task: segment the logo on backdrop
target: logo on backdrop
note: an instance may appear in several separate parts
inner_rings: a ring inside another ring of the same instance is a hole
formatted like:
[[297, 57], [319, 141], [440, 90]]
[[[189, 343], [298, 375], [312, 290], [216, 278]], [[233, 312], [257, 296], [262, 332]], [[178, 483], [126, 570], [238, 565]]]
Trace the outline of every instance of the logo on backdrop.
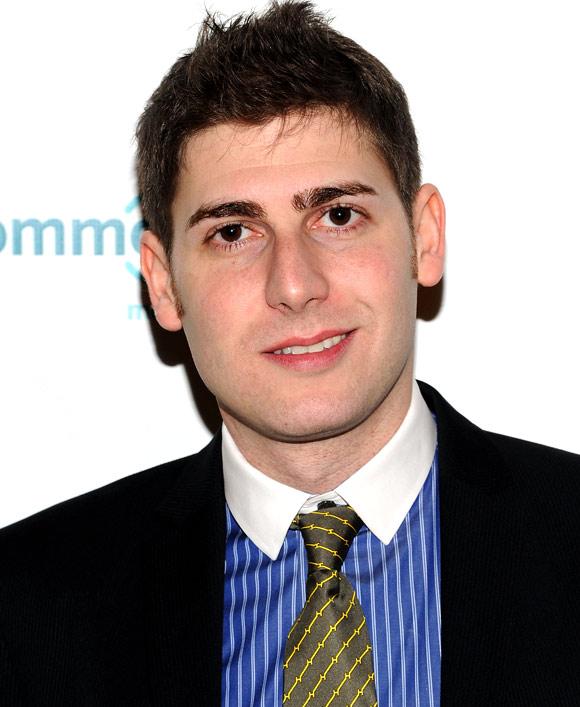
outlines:
[[[67, 256], [95, 256], [112, 255], [122, 257], [124, 270], [139, 282], [141, 276], [138, 264], [139, 245], [144, 223], [140, 216], [138, 197], [134, 197], [125, 205], [123, 218], [112, 218], [105, 220], [95, 218], [64, 220], [57, 218], [50, 218], [43, 221], [36, 218], [14, 219], [9, 223], [0, 223], [0, 255]], [[127, 315], [129, 319], [138, 320], [145, 318], [145, 308], [140, 304], [129, 304]]]

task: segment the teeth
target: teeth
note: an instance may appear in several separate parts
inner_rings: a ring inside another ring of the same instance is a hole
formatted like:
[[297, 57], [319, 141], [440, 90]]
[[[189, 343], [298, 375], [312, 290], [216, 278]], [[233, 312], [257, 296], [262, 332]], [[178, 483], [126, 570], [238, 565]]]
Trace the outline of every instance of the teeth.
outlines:
[[322, 351], [325, 349], [330, 349], [346, 338], [346, 333], [325, 339], [309, 346], [297, 346], [287, 347], [272, 352], [275, 354], [287, 354], [297, 355], [311, 353], [317, 353]]

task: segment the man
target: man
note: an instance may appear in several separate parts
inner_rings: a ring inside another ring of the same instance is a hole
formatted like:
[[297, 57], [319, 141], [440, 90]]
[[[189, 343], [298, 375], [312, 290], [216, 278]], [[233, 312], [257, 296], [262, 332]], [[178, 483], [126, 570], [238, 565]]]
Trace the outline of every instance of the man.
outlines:
[[413, 382], [414, 325], [417, 285], [434, 286], [442, 276], [445, 220], [443, 201], [434, 185], [421, 185], [417, 144], [404, 93], [388, 71], [355, 43], [333, 31], [307, 3], [287, 3], [222, 26], [208, 18], [195, 49], [172, 67], [146, 108], [138, 127], [138, 173], [144, 214], [149, 225], [142, 242], [142, 269], [158, 322], [169, 331], [184, 328], [198, 372], [217, 399], [224, 423], [222, 432], [200, 453], [138, 474], [44, 512], [4, 530], [0, 536], [0, 693], [6, 705], [346, 705], [571, 705], [580, 703], [578, 582], [580, 461], [572, 455], [481, 431], [458, 414], [431, 387]]

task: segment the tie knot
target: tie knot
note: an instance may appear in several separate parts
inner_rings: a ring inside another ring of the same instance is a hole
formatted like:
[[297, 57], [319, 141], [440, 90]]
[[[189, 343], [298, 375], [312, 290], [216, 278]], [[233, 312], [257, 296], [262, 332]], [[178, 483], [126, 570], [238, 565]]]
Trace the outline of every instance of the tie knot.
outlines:
[[349, 550], [352, 541], [362, 526], [362, 521], [350, 506], [334, 506], [298, 516], [297, 523], [302, 533], [307, 553], [309, 565], [309, 574], [318, 570], [339, 571]]

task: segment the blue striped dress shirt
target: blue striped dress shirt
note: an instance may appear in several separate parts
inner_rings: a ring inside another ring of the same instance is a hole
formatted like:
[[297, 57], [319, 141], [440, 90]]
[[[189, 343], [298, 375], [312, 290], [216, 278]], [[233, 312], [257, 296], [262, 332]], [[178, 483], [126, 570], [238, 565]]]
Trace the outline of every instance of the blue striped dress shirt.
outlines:
[[[423, 487], [391, 542], [386, 546], [364, 525], [353, 543], [342, 568], [355, 588], [367, 620], [373, 651], [379, 707], [439, 706], [441, 637], [437, 453], [434, 460]], [[238, 525], [227, 507], [227, 530], [224, 596], [222, 705], [229, 707], [276, 707], [282, 704], [283, 673], [282, 666], [286, 637], [304, 603], [307, 566], [305, 548], [299, 531], [290, 530], [284, 540], [280, 556], [274, 561], [255, 545]]]

